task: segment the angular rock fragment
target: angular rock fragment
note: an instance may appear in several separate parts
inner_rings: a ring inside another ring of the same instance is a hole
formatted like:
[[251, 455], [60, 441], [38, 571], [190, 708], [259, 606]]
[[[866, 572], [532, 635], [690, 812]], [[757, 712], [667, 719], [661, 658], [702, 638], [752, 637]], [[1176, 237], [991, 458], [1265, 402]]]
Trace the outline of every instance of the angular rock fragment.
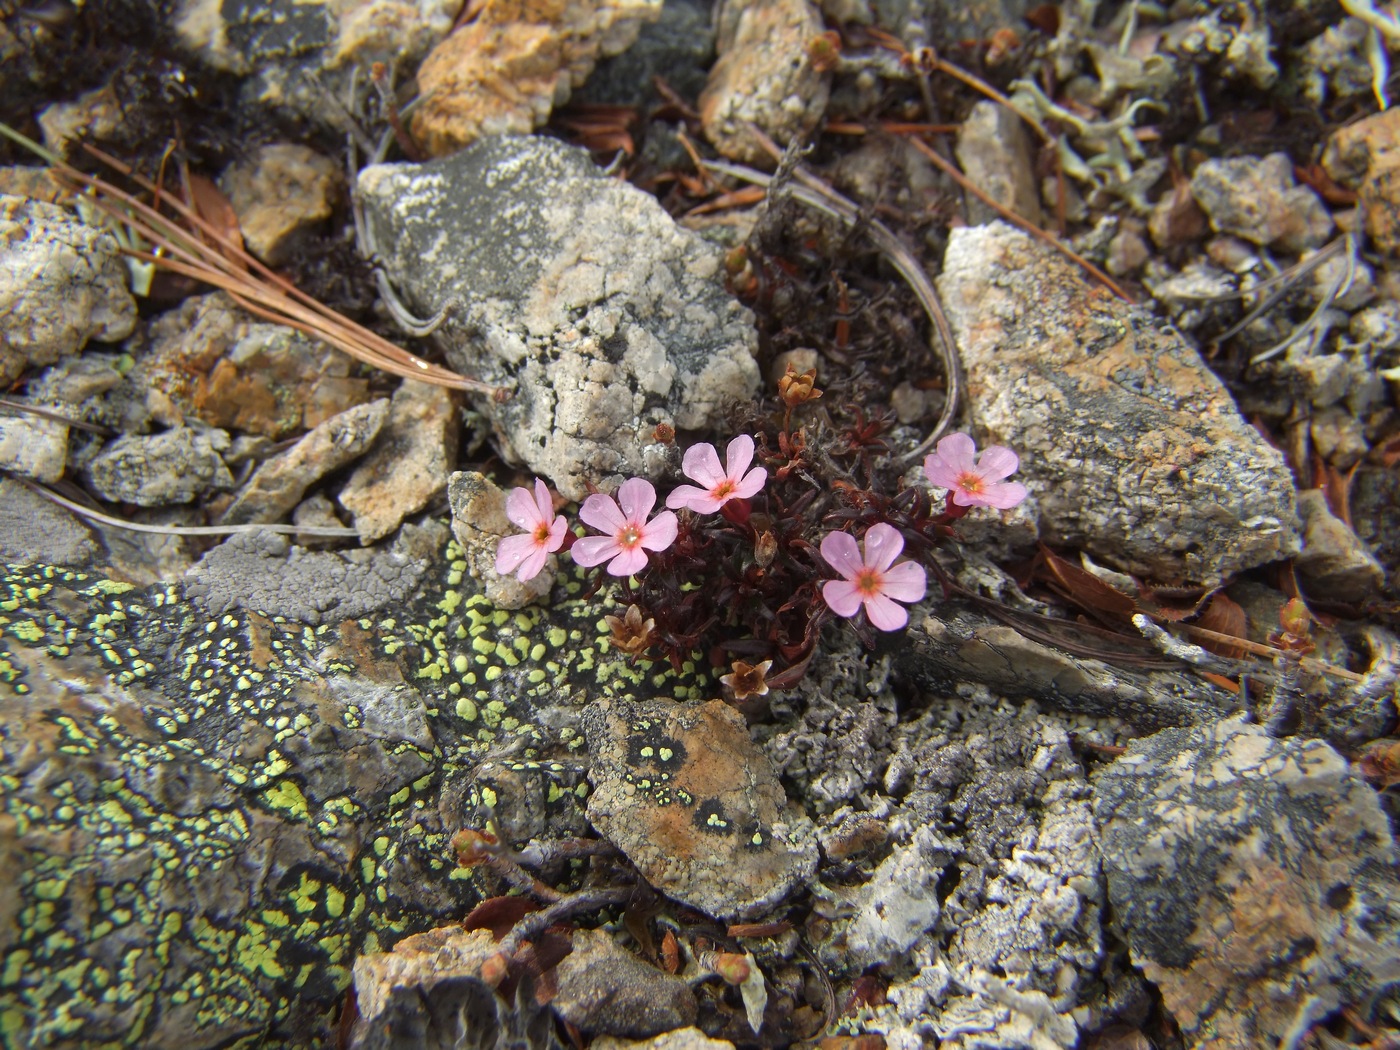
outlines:
[[406, 517], [420, 510], [445, 487], [455, 459], [461, 430], [454, 394], [443, 387], [406, 380], [393, 395], [385, 424], [372, 449], [337, 496], [340, 504], [354, 516], [354, 524], [363, 543], [372, 543], [391, 533]]
[[6, 386], [30, 368], [50, 364], [81, 349], [91, 339], [114, 341], [129, 336], [136, 322], [136, 305], [127, 288], [127, 271], [111, 232], [80, 222], [68, 209], [28, 198], [0, 196], [0, 317], [4, 317], [4, 338], [0, 340], [0, 386]]
[[1368, 1002], [1376, 991], [1400, 978], [1400, 888], [1391, 829], [1375, 792], [1322, 740], [1269, 738], [1261, 728], [1234, 717], [1210, 727], [1167, 730], [1134, 743], [1094, 781], [1094, 808], [1112, 905], [1135, 964], [1154, 982], [1190, 1045], [1235, 1050], [1282, 1045], [1340, 1006]]
[[83, 472], [93, 491], [106, 500], [146, 507], [157, 507], [175, 503], [187, 503], [212, 490], [226, 490], [234, 487], [234, 479], [218, 453], [228, 446], [228, 436], [224, 431], [181, 426], [155, 435], [127, 435], [116, 439], [89, 462]]
[[1285, 252], [1296, 253], [1323, 245], [1333, 232], [1333, 222], [1325, 205], [1310, 187], [1296, 185], [1291, 158], [1282, 152], [1263, 157], [1239, 157], [1207, 160], [1200, 165], [1191, 179], [1191, 193], [1218, 232], [1234, 234], [1254, 244], [1272, 245]]
[[[964, 172], [971, 181], [1000, 204], [1036, 225], [1040, 223], [1041, 207], [1032, 164], [1031, 144], [1022, 119], [1003, 106], [990, 101], [976, 103], [960, 127], [956, 153]], [[968, 213], [973, 224], [991, 221], [996, 217], [995, 211], [969, 194]]]
[[561, 1017], [585, 1032], [637, 1038], [652, 1036], [696, 1023], [696, 999], [687, 981], [667, 974], [618, 945], [607, 931], [579, 929], [571, 937], [573, 950], [557, 967], [558, 993], [550, 1005]]
[[1152, 580], [1214, 585], [1235, 572], [1294, 554], [1299, 550], [1293, 480], [1282, 457], [1243, 419], [1225, 387], [1175, 329], [1162, 320], [1087, 286], [1071, 263], [1005, 223], [953, 230], [939, 284], [967, 374], [972, 418], [986, 439], [1011, 446], [1020, 454], [1021, 476], [1037, 499], [1042, 537], [1050, 543], [1084, 547], [1096, 558]]
[[508, 133], [527, 134], [547, 121], [552, 108], [568, 101], [572, 89], [583, 83], [599, 59], [622, 53], [635, 41], [643, 23], [660, 17], [662, 0], [532, 0], [488, 0], [474, 19], [459, 27], [429, 53], [417, 71], [420, 100], [413, 113], [411, 127], [415, 140], [433, 156], [443, 156], [486, 136]]
[[331, 216], [344, 183], [340, 167], [329, 158], [305, 146], [291, 143], [268, 143], [231, 165], [220, 180], [236, 213], [246, 248], [271, 265], [283, 265], [306, 234]]
[[382, 399], [348, 410], [320, 424], [291, 448], [260, 466], [220, 518], [222, 524], [266, 523], [279, 521], [299, 503], [312, 484], [362, 455], [375, 439], [388, 413], [389, 399]]
[[31, 414], [13, 415], [0, 413], [0, 468], [45, 483], [57, 481], [64, 473], [67, 465], [69, 426], [61, 420]]
[[598, 171], [586, 153], [544, 138], [489, 138], [449, 158], [423, 165], [378, 165], [362, 171], [359, 184], [371, 229], [392, 278], [417, 312], [430, 316], [455, 297], [461, 303], [436, 334], [456, 370], [515, 388], [505, 403], [483, 402], [505, 454], [553, 483], [572, 500], [612, 474], [658, 477], [670, 465], [673, 448], [654, 442], [653, 431], [662, 421], [682, 430], [704, 430], [717, 423], [725, 404], [754, 396], [760, 379], [753, 357], [756, 341], [748, 312], [725, 291], [719, 250], [673, 224], [654, 198]]
[[769, 166], [774, 162], [747, 125], [752, 124], [782, 146], [808, 133], [821, 122], [829, 95], [828, 78], [813, 65], [808, 46], [824, 30], [820, 14], [810, 0], [727, 0], [720, 10], [717, 44], [719, 55], [698, 104], [706, 136], [719, 152], [735, 160]]
[[1296, 560], [1297, 571], [1308, 593], [1320, 598], [1355, 603], [1377, 595], [1385, 580], [1385, 570], [1347, 523], [1334, 516], [1321, 489], [1311, 489], [1298, 493], [1298, 505], [1304, 526], [1304, 546]]
[[815, 869], [818, 854], [815, 833], [808, 819], [785, 812], [787, 802], [772, 765], [752, 743], [743, 717], [723, 702], [679, 703], [669, 700], [622, 703], [600, 699], [583, 712], [582, 721], [593, 763], [589, 776], [595, 790], [588, 803], [589, 820], [633, 862], [652, 886], [677, 900], [719, 918], [738, 919], [755, 916], [776, 905]]

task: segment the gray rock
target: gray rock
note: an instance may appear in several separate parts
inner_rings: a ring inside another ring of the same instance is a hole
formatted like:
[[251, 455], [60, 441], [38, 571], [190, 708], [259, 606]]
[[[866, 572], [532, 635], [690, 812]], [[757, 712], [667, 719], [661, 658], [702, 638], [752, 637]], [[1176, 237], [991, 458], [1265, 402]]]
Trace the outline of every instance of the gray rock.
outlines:
[[370, 451], [337, 497], [341, 505], [352, 514], [362, 543], [372, 543], [391, 533], [408, 515], [416, 513], [445, 488], [455, 462], [461, 430], [455, 395], [443, 387], [405, 380], [391, 398], [387, 420]]
[[1391, 828], [1375, 794], [1331, 747], [1319, 740], [1269, 738], [1262, 729], [1233, 718], [1209, 727], [1168, 730], [1134, 743], [1094, 781], [1094, 809], [1111, 902], [1134, 961], [1156, 985], [1189, 1045], [1240, 1047], [1282, 1045], [1343, 1004], [1364, 1002], [1400, 977], [1400, 893]]
[[815, 832], [808, 819], [785, 812], [786, 800], [775, 770], [751, 741], [742, 715], [721, 701], [682, 704], [668, 699], [628, 703], [600, 699], [583, 712], [582, 723], [593, 762], [589, 775], [595, 790], [588, 803], [588, 816], [596, 828], [623, 851], [652, 886], [671, 897], [718, 918], [744, 919], [771, 909], [815, 870], [818, 857]]
[[269, 523], [281, 520], [301, 501], [308, 488], [326, 475], [355, 460], [372, 445], [388, 413], [389, 399], [381, 399], [345, 411], [321, 423], [291, 448], [259, 467], [221, 517], [221, 524]]
[[555, 1012], [582, 1031], [634, 1038], [653, 1036], [696, 1023], [697, 1001], [686, 980], [667, 974], [618, 945], [606, 930], [579, 929], [572, 934], [573, 951], [557, 965], [558, 992], [550, 1004]]
[[0, 468], [45, 483], [54, 482], [63, 476], [67, 464], [69, 427], [64, 421], [26, 413], [14, 415], [0, 411]]
[[110, 443], [87, 464], [83, 472], [94, 492], [108, 501], [151, 507], [188, 503], [211, 491], [232, 489], [235, 482], [218, 452], [228, 446], [228, 436], [224, 431], [181, 426], [155, 435], [125, 435]]
[[130, 335], [136, 323], [136, 305], [127, 288], [128, 274], [112, 234], [81, 222], [68, 209], [28, 198], [0, 196], [0, 317], [5, 317], [5, 338], [0, 343], [0, 385], [7, 385], [30, 368], [52, 364], [61, 357], [80, 351], [89, 340], [115, 341]]
[[850, 965], [857, 967], [887, 964], [898, 959], [926, 932], [933, 928], [939, 916], [938, 881], [943, 869], [934, 858], [943, 842], [931, 828], [920, 828], [909, 843], [897, 847], [876, 869], [872, 878], [861, 886], [850, 903], [856, 911], [846, 932], [846, 945], [851, 954]]
[[750, 316], [723, 288], [720, 251], [674, 224], [653, 198], [596, 170], [586, 153], [543, 138], [502, 137], [483, 141], [453, 156], [424, 165], [379, 165], [362, 171], [359, 184], [367, 217], [392, 278], [418, 312], [431, 314], [456, 295], [464, 304], [437, 333], [454, 368], [492, 382], [515, 385], [513, 399], [483, 404], [507, 456], [553, 482], [568, 497], [581, 500], [592, 482], [617, 474], [657, 477], [668, 462], [667, 449], [650, 441], [656, 423], [667, 422], [682, 430], [704, 430], [716, 424], [726, 403], [753, 397], [759, 381]]
[[748, 128], [751, 123], [782, 146], [811, 132], [822, 120], [830, 92], [828, 76], [815, 68], [808, 49], [810, 41], [824, 30], [820, 14], [811, 0], [725, 0], [719, 11], [716, 47], [720, 56], [711, 69], [698, 106], [707, 139], [727, 158], [771, 167], [773, 160]]
[[1385, 570], [1346, 523], [1331, 513], [1322, 489], [1312, 489], [1298, 492], [1298, 508], [1304, 524], [1304, 546], [1294, 563], [1308, 593], [1321, 599], [1360, 602], [1377, 594], [1385, 582]]
[[1333, 222], [1327, 209], [1312, 188], [1296, 185], [1291, 158], [1282, 152], [1260, 158], [1247, 156], [1203, 161], [1191, 179], [1191, 192], [1217, 232], [1234, 234], [1254, 244], [1273, 246], [1284, 252], [1297, 253], [1323, 245], [1332, 234]]
[[195, 604], [215, 615], [236, 608], [316, 625], [361, 617], [403, 600], [418, 584], [437, 545], [432, 541], [439, 529], [406, 531], [392, 549], [337, 552], [310, 551], [290, 544], [286, 536], [263, 532], [236, 534], [208, 552], [186, 577], [186, 592]]
[[1178, 332], [1159, 318], [1088, 288], [1070, 262], [1001, 222], [952, 231], [939, 285], [975, 399], [969, 407], [980, 438], [1013, 447], [1021, 456], [1021, 477], [1037, 499], [1043, 538], [1052, 543], [1084, 547], [1097, 559], [1153, 580], [1213, 585], [1241, 570], [1292, 555], [1299, 549], [1292, 479], [1283, 458], [1243, 419], [1226, 389]]
[[64, 566], [80, 566], [99, 554], [100, 548], [92, 533], [79, 519], [50, 501], [10, 479], [0, 479], [0, 559], [22, 565], [42, 563]]
[[[956, 152], [963, 171], [974, 184], [1002, 205], [1036, 225], [1041, 223], [1041, 209], [1032, 163], [1031, 144], [1020, 117], [998, 103], [984, 100], [976, 104], [959, 128]], [[997, 218], [997, 212], [969, 194], [967, 200], [968, 215], [973, 224], [989, 222]]]
[[714, 36], [710, 5], [702, 0], [672, 0], [663, 4], [658, 20], [642, 24], [637, 38], [625, 52], [600, 62], [574, 97], [580, 103], [633, 106], [640, 109], [651, 105], [658, 99], [653, 77], [661, 76], [669, 87], [686, 100], [696, 100], [705, 83], [706, 70], [714, 58]]

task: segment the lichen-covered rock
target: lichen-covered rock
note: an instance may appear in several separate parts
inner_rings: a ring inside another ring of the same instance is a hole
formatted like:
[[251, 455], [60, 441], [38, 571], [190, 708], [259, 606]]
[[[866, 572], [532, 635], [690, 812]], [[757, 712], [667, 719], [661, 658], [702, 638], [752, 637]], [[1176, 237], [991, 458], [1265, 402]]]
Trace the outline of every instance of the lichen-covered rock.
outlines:
[[743, 162], [770, 165], [774, 162], [748, 127], [751, 123], [782, 146], [808, 133], [820, 123], [829, 97], [828, 77], [814, 66], [807, 47], [824, 29], [819, 11], [809, 0], [726, 0], [720, 11], [716, 44], [719, 55], [697, 104], [707, 139], [724, 155]]
[[262, 463], [221, 516], [220, 524], [266, 523], [279, 521], [299, 503], [310, 486], [323, 477], [358, 458], [372, 445], [389, 412], [390, 399], [381, 399], [346, 410], [320, 424], [288, 450]]
[[1323, 245], [1331, 235], [1334, 227], [1328, 210], [1312, 188], [1296, 184], [1291, 158], [1282, 152], [1263, 157], [1214, 158], [1201, 163], [1191, 180], [1191, 193], [1217, 232], [1233, 234], [1257, 245], [1272, 245], [1284, 252], [1297, 253]]
[[111, 232], [81, 222], [68, 209], [28, 198], [0, 196], [0, 317], [4, 318], [4, 337], [0, 342], [0, 386], [7, 386], [30, 368], [47, 365], [82, 349], [89, 340], [116, 341], [128, 336], [136, 324], [136, 305], [127, 288], [127, 270]]
[[235, 483], [219, 452], [228, 447], [228, 435], [220, 430], [180, 426], [159, 434], [147, 435], [125, 435], [112, 442], [86, 464], [83, 472], [93, 491], [106, 500], [146, 507], [158, 507], [189, 502], [206, 493], [231, 489]]
[[432, 156], [442, 156], [488, 135], [529, 133], [547, 121], [552, 108], [568, 101], [572, 90], [584, 82], [599, 59], [623, 53], [635, 40], [643, 24], [660, 16], [662, 0], [488, 0], [473, 19], [460, 26], [432, 50], [417, 71], [420, 101], [414, 109], [410, 126], [415, 139]]
[[742, 715], [720, 700], [699, 704], [662, 701], [634, 704], [597, 701], [583, 712], [582, 723], [593, 760], [589, 775], [594, 789], [587, 812], [596, 828], [626, 854], [653, 887], [712, 916], [733, 919], [752, 917], [772, 908], [816, 869], [816, 836], [809, 820], [787, 810], [787, 801], [773, 767], [751, 741]]
[[550, 1005], [560, 1016], [584, 1032], [630, 1037], [646, 1037], [695, 1024], [697, 1007], [695, 996], [686, 980], [667, 974], [618, 945], [610, 934], [603, 930], [576, 929], [571, 938], [573, 950], [557, 966], [558, 992]]
[[970, 412], [984, 438], [1018, 450], [1022, 477], [1037, 500], [1042, 536], [1047, 542], [1084, 547], [1096, 558], [1153, 580], [1215, 585], [1236, 572], [1297, 553], [1299, 548], [1293, 482], [1281, 453], [1269, 446], [1241, 415], [1228, 392], [1185, 339], [1163, 320], [1086, 285], [1073, 264], [1002, 222], [952, 231], [939, 285], [968, 377]]
[[1234, 717], [1210, 727], [1167, 730], [1134, 743], [1094, 781], [1094, 808], [1111, 904], [1135, 962], [1156, 985], [1190, 1046], [1240, 1050], [1284, 1043], [1342, 1005], [1366, 1002], [1377, 990], [1400, 979], [1400, 881], [1391, 829], [1374, 791], [1349, 769], [1347, 761], [1321, 740], [1270, 738], [1261, 728]]
[[339, 503], [354, 516], [354, 524], [363, 543], [373, 543], [391, 533], [407, 516], [417, 512], [446, 487], [455, 460], [462, 427], [454, 394], [443, 387], [405, 380], [391, 398], [387, 419], [370, 451], [337, 496]]
[[724, 289], [720, 251], [672, 222], [653, 197], [598, 171], [585, 152], [545, 138], [489, 138], [447, 159], [423, 165], [379, 165], [362, 171], [359, 184], [368, 219], [391, 277], [417, 311], [428, 316], [456, 296], [463, 304], [437, 332], [454, 369], [515, 390], [509, 401], [482, 403], [506, 455], [551, 481], [570, 499], [583, 499], [588, 485], [619, 474], [656, 477], [671, 463], [672, 448], [652, 438], [658, 422], [684, 430], [704, 430], [718, 423], [724, 405], [754, 396], [759, 380], [750, 315]]

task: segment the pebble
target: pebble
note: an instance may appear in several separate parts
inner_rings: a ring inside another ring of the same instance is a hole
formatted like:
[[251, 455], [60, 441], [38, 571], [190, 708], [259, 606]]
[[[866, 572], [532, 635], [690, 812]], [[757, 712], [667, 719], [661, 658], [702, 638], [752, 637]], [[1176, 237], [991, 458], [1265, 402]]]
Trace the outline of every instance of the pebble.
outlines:
[[461, 430], [455, 396], [449, 389], [405, 379], [391, 399], [387, 419], [372, 449], [337, 496], [341, 505], [351, 513], [362, 543], [369, 544], [388, 535], [408, 516], [419, 511], [445, 487], [456, 457]]
[[1391, 254], [1400, 253], [1400, 110], [1390, 109], [1339, 129], [1331, 136], [1322, 158], [1323, 169], [1337, 182], [1356, 191], [1365, 214], [1366, 232], [1376, 247]]
[[600, 699], [583, 711], [582, 722], [593, 764], [588, 774], [594, 790], [588, 804], [588, 817], [598, 831], [624, 852], [654, 889], [716, 918], [742, 921], [772, 909], [814, 871], [819, 856], [815, 831], [807, 817], [786, 811], [787, 802], [772, 764], [751, 741], [743, 716], [720, 700], [685, 704], [668, 699], [631, 703]]
[[42, 110], [37, 119], [42, 135], [43, 143], [51, 152], [70, 160], [74, 144], [86, 138], [100, 141], [110, 139], [121, 129], [124, 119], [123, 108], [110, 83], [84, 93], [71, 101], [53, 103]]
[[225, 431], [181, 426], [158, 434], [121, 436], [106, 446], [82, 469], [85, 479], [94, 492], [106, 501], [149, 507], [188, 503], [210, 492], [231, 489], [235, 483], [219, 452], [230, 444]]
[[939, 285], [966, 371], [980, 443], [1008, 445], [1020, 454], [1019, 474], [1037, 500], [1042, 536], [1047, 542], [1085, 548], [1097, 560], [1153, 580], [1214, 585], [1242, 570], [1290, 556], [1299, 550], [1292, 478], [1283, 459], [1243, 418], [1228, 391], [1170, 323], [1087, 285], [1070, 262], [1004, 223], [952, 230]]
[[726, 0], [719, 12], [717, 43], [718, 59], [712, 68], [698, 105], [706, 137], [719, 152], [730, 159], [771, 168], [775, 162], [746, 125], [752, 123], [782, 147], [811, 133], [822, 120], [829, 96], [829, 77], [814, 67], [808, 50], [811, 43], [825, 28], [817, 8], [808, 0]]
[[350, 409], [320, 424], [288, 450], [261, 464], [220, 517], [219, 524], [269, 523], [280, 521], [300, 502], [311, 485], [361, 456], [374, 442], [388, 414], [389, 399], [381, 399]]
[[1249, 156], [1206, 160], [1197, 169], [1190, 182], [1192, 195], [1218, 233], [1232, 233], [1254, 244], [1272, 246], [1291, 255], [1322, 246], [1330, 237], [1335, 226], [1325, 205], [1311, 188], [1297, 185], [1291, 160], [1285, 153], [1275, 153], [1262, 158]]
[[448, 158], [422, 165], [378, 165], [361, 172], [359, 184], [367, 219], [390, 277], [416, 312], [429, 316], [455, 297], [460, 303], [435, 335], [456, 370], [514, 388], [510, 400], [478, 402], [508, 463], [522, 464], [571, 499], [584, 499], [591, 483], [608, 488], [623, 476], [661, 477], [672, 471], [678, 451], [653, 439], [657, 423], [699, 432], [719, 425], [729, 404], [750, 400], [760, 387], [752, 316], [725, 290], [722, 250], [676, 225], [652, 196], [599, 171], [586, 152], [543, 137], [501, 136], [484, 140]]
[[69, 426], [64, 422], [31, 414], [12, 415], [7, 411], [0, 411], [0, 468], [43, 483], [55, 482], [63, 476], [67, 465]]
[[236, 214], [246, 248], [271, 266], [285, 264], [304, 240], [305, 235], [330, 218], [342, 194], [343, 175], [336, 162], [308, 147], [291, 143], [268, 143], [235, 162], [223, 174], [220, 183]]
[[1295, 560], [1295, 565], [1307, 593], [1323, 599], [1357, 603], [1375, 596], [1385, 582], [1385, 570], [1348, 525], [1331, 513], [1322, 490], [1310, 489], [1298, 492], [1298, 506], [1304, 528], [1304, 547]]
[[1156, 985], [1189, 1046], [1239, 1048], [1283, 1045], [1343, 1005], [1368, 1001], [1400, 967], [1400, 893], [1391, 827], [1375, 793], [1326, 742], [1304, 738], [1272, 739], [1259, 727], [1235, 717], [1210, 726], [1168, 730], [1135, 742], [1094, 780], [1094, 807], [1110, 902], [1134, 964]]
[[697, 1012], [696, 998], [686, 980], [665, 973], [619, 945], [606, 930], [577, 929], [571, 935], [573, 950], [557, 965], [558, 993], [549, 1003], [556, 1013], [583, 1032], [635, 1038], [650, 1037], [695, 1024]]
[[[1042, 215], [1038, 190], [1032, 164], [1031, 142], [1021, 119], [1004, 106], [990, 100], [976, 103], [959, 128], [956, 150], [958, 160], [964, 173], [971, 182], [1001, 205], [1037, 226], [1041, 225]], [[988, 222], [998, 217], [996, 210], [968, 193], [966, 201], [969, 220], [973, 225]]]
[[662, 0], [575, 0], [542, 4], [528, 0], [496, 0], [481, 7], [479, 14], [435, 46], [418, 69], [419, 104], [414, 109], [410, 127], [415, 141], [433, 157], [454, 152], [484, 136], [528, 133], [547, 121], [553, 107], [567, 102], [573, 89], [582, 84], [599, 60], [623, 52], [635, 41], [643, 24], [661, 16]]
[[27, 198], [0, 195], [0, 315], [5, 321], [4, 339], [0, 341], [0, 386], [7, 386], [29, 369], [51, 364], [82, 349], [90, 340], [117, 341], [130, 335], [137, 321], [136, 305], [128, 290], [128, 273], [111, 232], [83, 223], [66, 208]]

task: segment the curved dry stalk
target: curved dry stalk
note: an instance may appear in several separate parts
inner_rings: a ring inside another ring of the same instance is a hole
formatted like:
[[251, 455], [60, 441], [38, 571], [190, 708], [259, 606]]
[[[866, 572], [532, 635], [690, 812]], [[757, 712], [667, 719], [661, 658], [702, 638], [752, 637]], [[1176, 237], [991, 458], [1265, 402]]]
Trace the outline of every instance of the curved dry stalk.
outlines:
[[[938, 421], [929, 435], [912, 450], [899, 457], [907, 462], [927, 451], [950, 427], [958, 409], [964, 384], [961, 366], [951, 328], [936, 291], [923, 268], [909, 250], [889, 228], [874, 218], [864, 218], [855, 204], [827, 186], [800, 166], [793, 167], [793, 181], [784, 188], [796, 200], [851, 227], [863, 227], [890, 263], [914, 292], [929, 318], [935, 334], [932, 344], [946, 375], [947, 397]], [[750, 168], [725, 162], [707, 160], [702, 162], [707, 168], [766, 188], [774, 177]]]

